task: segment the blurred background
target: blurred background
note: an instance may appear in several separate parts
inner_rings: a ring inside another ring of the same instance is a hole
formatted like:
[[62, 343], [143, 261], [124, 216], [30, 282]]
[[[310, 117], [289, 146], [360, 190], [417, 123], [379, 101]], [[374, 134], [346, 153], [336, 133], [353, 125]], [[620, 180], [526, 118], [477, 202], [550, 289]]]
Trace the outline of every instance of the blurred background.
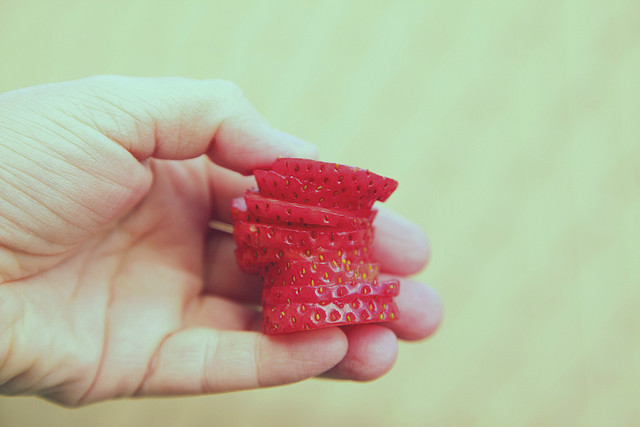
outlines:
[[0, 426], [258, 425], [275, 426], [407, 426], [546, 425], [623, 426], [640, 425], [640, 91], [640, 1], [534, 0], [350, 2], [272, 1], [19, 1], [0, 0], [0, 91], [105, 73], [151, 76], [176, 75], [199, 78], [221, 78], [234, 81], [275, 126], [318, 144], [323, 160], [358, 165], [397, 179], [401, 186], [387, 204], [424, 226], [434, 245], [431, 266], [418, 276], [439, 290], [445, 303], [445, 322], [431, 341], [401, 345], [397, 366], [383, 379], [365, 384], [315, 380], [272, 389], [193, 398], [147, 399], [107, 402], [69, 411], [36, 398], [0, 398]]

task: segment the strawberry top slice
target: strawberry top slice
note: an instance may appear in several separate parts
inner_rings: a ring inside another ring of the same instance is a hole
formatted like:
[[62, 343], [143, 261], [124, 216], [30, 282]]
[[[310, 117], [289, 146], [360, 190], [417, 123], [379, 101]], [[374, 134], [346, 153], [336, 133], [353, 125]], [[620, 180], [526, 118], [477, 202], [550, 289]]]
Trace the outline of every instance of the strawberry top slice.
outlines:
[[335, 190], [343, 191], [343, 189], [355, 189], [358, 196], [364, 195], [383, 202], [394, 192], [398, 185], [397, 181], [390, 178], [383, 177], [368, 170], [350, 166], [299, 158], [279, 158], [271, 165], [271, 170], [285, 176], [291, 176], [318, 185], [323, 185]]
[[296, 177], [285, 176], [273, 171], [255, 170], [254, 173], [260, 192], [263, 196], [301, 204], [317, 206], [346, 212], [359, 217], [367, 217], [376, 198], [368, 197], [363, 194], [358, 195], [349, 187], [335, 189], [325, 186], [302, 181]]

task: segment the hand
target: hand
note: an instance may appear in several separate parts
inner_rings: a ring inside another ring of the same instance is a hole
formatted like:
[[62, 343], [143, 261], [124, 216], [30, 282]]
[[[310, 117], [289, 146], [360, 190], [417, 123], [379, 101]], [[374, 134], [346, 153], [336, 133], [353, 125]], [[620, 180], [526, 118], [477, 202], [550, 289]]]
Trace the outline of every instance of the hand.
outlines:
[[[35, 394], [65, 405], [79, 405], [116, 397], [211, 393], [291, 383], [315, 376], [359, 380], [375, 379], [389, 370], [395, 361], [398, 338], [414, 340], [428, 337], [440, 323], [441, 305], [435, 291], [404, 278], [398, 303], [403, 317], [395, 323], [319, 330], [274, 337], [258, 333], [260, 286], [256, 277], [240, 274], [234, 261], [232, 236], [208, 228], [211, 218], [230, 222], [229, 201], [255, 182], [249, 175], [254, 168], [267, 166], [278, 156], [316, 157], [315, 147], [271, 127], [232, 84], [219, 81], [198, 81], [174, 78], [153, 79], [100, 77], [36, 87], [0, 95], [0, 394]], [[401, 275], [414, 274], [426, 264], [429, 248], [422, 231], [399, 216], [383, 210], [376, 221], [377, 233], [374, 251], [387, 273]]]

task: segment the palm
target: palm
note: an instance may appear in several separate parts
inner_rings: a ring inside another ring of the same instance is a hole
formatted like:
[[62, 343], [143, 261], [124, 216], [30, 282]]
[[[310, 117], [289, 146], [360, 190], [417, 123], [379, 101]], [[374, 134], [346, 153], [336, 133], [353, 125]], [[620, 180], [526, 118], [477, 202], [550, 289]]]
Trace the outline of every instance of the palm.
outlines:
[[[203, 309], [214, 302], [211, 296], [202, 297], [206, 264], [202, 258], [206, 248], [210, 198], [202, 161], [197, 160], [185, 162], [155, 162], [152, 166], [155, 181], [147, 196], [128, 214], [106, 232], [88, 237], [75, 254], [64, 262], [29, 279], [28, 294], [37, 321], [32, 324], [44, 335], [57, 338], [41, 354], [59, 354], [58, 362], [48, 364], [57, 371], [44, 374], [56, 376], [65, 375], [70, 379], [45, 393], [53, 399], [64, 401], [91, 400], [134, 393], [142, 383], [154, 354], [164, 337], [179, 329], [204, 323], [208, 326], [231, 327], [232, 317], [237, 316], [231, 302], [214, 304], [216, 311], [208, 315]], [[227, 316], [219, 311], [226, 308], [233, 312]]]

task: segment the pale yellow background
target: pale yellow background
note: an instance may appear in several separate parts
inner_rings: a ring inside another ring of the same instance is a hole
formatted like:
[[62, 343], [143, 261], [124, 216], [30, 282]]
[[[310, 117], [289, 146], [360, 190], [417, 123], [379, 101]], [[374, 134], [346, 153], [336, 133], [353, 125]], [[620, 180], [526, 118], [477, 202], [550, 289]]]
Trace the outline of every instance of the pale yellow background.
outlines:
[[421, 224], [431, 236], [434, 250], [431, 266], [418, 276], [438, 288], [446, 305], [445, 324], [431, 342], [401, 345], [397, 368], [378, 382], [359, 384], [315, 380], [280, 388], [206, 397], [109, 402], [71, 411], [34, 398], [0, 398], [1, 427], [49, 425], [80, 426], [186, 425], [305, 426], [384, 426], [549, 425], [640, 426], [640, 107], [640, 4], [637, 0], [573, 1], [550, 0], [500, 1], [308, 2], [16, 1], [0, 0], [0, 91], [103, 73], [227, 78], [237, 83], [273, 124], [319, 145], [323, 159], [362, 166], [398, 179], [401, 185], [388, 204]]

